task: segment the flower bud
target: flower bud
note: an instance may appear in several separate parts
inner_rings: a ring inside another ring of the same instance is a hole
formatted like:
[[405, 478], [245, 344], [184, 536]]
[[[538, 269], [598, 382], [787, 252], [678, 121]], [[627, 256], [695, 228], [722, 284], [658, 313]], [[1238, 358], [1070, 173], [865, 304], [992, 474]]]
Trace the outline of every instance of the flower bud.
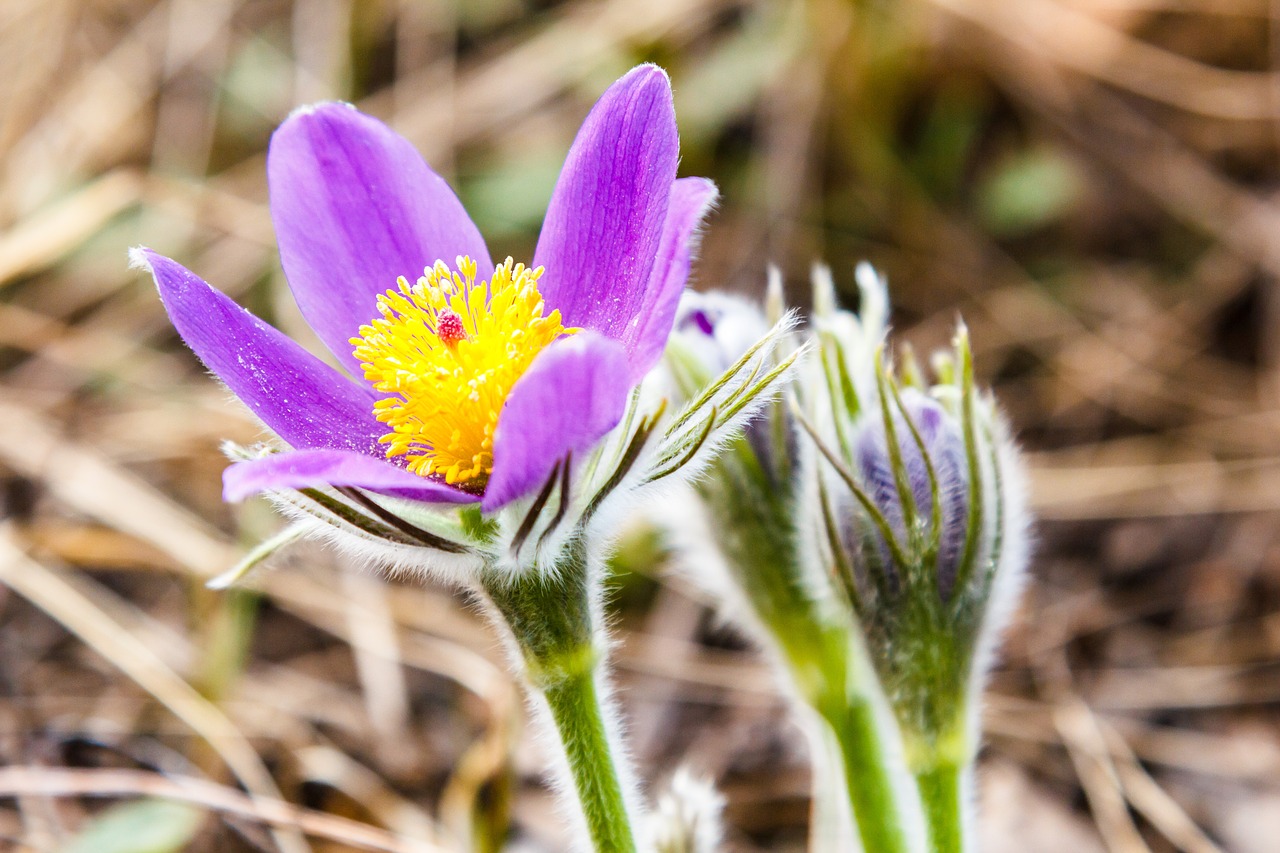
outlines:
[[[700, 293], [688, 290], [682, 297], [673, 334], [668, 344], [668, 363], [680, 392], [687, 395], [692, 389], [706, 385], [725, 371], [768, 334], [771, 326], [789, 328], [780, 304], [771, 319], [767, 319], [759, 304], [733, 295], [719, 292]], [[773, 493], [791, 477], [795, 450], [795, 427], [784, 403], [774, 401], [761, 408], [760, 414], [743, 426], [744, 439], [755, 456], [767, 490]], [[780, 362], [784, 355], [774, 356], [770, 363]], [[794, 341], [788, 341], [784, 348], [794, 349]]]
[[707, 292], [686, 291], [681, 297], [673, 334], [676, 340], [668, 342], [684, 348], [708, 379], [723, 373], [756, 342], [765, 336], [770, 326], [759, 306], [743, 298], [720, 292]]
[[800, 392], [805, 405], [804, 423], [826, 461], [818, 486], [817, 517], [809, 522], [825, 542], [829, 563], [865, 633], [867, 648], [902, 734], [907, 759], [916, 773], [940, 764], [964, 768], [975, 752], [976, 709], [984, 671], [1027, 557], [1027, 515], [1016, 451], [992, 399], [975, 391], [967, 330], [959, 327], [953, 351], [936, 358], [936, 384], [927, 385], [908, 350], [896, 367], [884, 354], [883, 281], [860, 269], [859, 282], [873, 315], [864, 320], [837, 310], [819, 278], [815, 329], [824, 349], [821, 368], [811, 372]]

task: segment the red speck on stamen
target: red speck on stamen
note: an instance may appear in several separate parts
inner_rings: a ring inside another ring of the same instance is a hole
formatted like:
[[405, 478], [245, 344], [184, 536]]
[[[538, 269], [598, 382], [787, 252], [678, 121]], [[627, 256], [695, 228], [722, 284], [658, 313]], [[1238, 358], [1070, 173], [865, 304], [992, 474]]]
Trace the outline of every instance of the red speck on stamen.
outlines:
[[447, 308], [440, 311], [437, 316], [436, 335], [445, 345], [451, 347], [467, 337], [461, 316]]

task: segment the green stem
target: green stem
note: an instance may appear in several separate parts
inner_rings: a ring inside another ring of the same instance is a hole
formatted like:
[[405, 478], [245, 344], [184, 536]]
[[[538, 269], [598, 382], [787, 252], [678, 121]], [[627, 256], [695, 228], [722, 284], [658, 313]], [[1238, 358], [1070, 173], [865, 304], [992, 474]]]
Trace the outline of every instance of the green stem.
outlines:
[[929, 850], [933, 853], [960, 853], [965, 849], [963, 815], [962, 767], [955, 763], [942, 763], [916, 773], [916, 780], [927, 825], [929, 829]]
[[513, 576], [489, 572], [482, 579], [484, 590], [516, 640], [523, 657], [528, 685], [546, 699], [566, 756], [574, 793], [583, 813], [593, 849], [599, 853], [634, 853], [636, 846], [617, 763], [625, 757], [614, 753], [602, 700], [608, 699], [597, 689], [596, 670], [601, 665], [603, 642], [597, 636], [592, 598], [598, 595], [599, 572], [590, 570], [584, 542], [572, 542], [554, 573], [530, 566]]
[[847, 788], [855, 824], [865, 851], [879, 853], [907, 853], [910, 849], [902, 821], [902, 815], [887, 762], [873, 704], [866, 697], [856, 696], [820, 710], [835, 732], [840, 747]]
[[595, 850], [622, 853], [633, 853], [636, 849], [621, 785], [613, 761], [593, 672], [586, 671], [543, 691], [562, 739], [578, 798], [583, 807], [589, 833]]
[[[840, 761], [831, 769], [844, 775], [847, 798], [833, 804], [841, 813], [850, 812], [866, 853], [911, 853], [905, 822], [873, 703], [862, 691], [876, 679], [855, 646], [858, 627], [836, 614], [829, 614], [815, 597], [802, 563], [792, 516], [797, 486], [785, 476], [772, 471], [747, 440], [738, 438], [716, 463], [716, 474], [700, 486], [717, 518], [714, 532], [755, 615], [775, 643], [800, 696], [818, 712], [839, 745], [839, 759], [815, 753], [813, 762]], [[826, 805], [836, 796], [815, 785], [814, 796]], [[784, 459], [783, 441], [772, 461]], [[815, 782], [824, 776], [815, 766]]]
[[[772, 613], [767, 625], [776, 638], [799, 689], [832, 732], [839, 751], [839, 772], [843, 773], [847, 803], [856, 830], [867, 853], [911, 853], [904, 817], [873, 701], [856, 687], [871, 677], [869, 667], [856, 665], [858, 652], [850, 648], [852, 642], [847, 630], [823, 623], [822, 616], [810, 600], [798, 595], [792, 597], [785, 611]], [[814, 755], [813, 762], [831, 761], [830, 756]], [[813, 797], [824, 797], [827, 792], [814, 788]]]

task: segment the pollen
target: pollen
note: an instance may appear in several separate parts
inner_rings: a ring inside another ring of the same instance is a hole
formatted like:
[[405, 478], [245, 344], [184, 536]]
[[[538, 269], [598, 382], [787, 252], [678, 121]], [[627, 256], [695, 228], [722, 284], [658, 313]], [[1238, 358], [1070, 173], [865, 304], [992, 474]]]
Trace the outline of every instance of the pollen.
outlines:
[[547, 313], [537, 285], [544, 268], [531, 269], [508, 258], [487, 281], [476, 282], [477, 265], [468, 257], [458, 257], [454, 268], [439, 260], [412, 284], [402, 275], [396, 288], [377, 296], [377, 316], [350, 341], [367, 378], [384, 397], [374, 404], [374, 415], [390, 430], [380, 438], [388, 458], [406, 457], [408, 470], [474, 491], [482, 491], [493, 468], [493, 443], [498, 417], [511, 390], [539, 352], [558, 337], [578, 331], [564, 328], [558, 310]]

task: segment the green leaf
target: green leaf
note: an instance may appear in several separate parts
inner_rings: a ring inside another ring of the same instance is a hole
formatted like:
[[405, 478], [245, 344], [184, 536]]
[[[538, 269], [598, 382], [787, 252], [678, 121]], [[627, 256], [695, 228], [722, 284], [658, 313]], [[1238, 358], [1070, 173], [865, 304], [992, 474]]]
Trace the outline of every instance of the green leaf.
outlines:
[[60, 849], [59, 853], [177, 853], [185, 848], [195, 836], [205, 813], [201, 810], [188, 804], [154, 799], [144, 799], [120, 803], [105, 810], [92, 819], [78, 836]]

